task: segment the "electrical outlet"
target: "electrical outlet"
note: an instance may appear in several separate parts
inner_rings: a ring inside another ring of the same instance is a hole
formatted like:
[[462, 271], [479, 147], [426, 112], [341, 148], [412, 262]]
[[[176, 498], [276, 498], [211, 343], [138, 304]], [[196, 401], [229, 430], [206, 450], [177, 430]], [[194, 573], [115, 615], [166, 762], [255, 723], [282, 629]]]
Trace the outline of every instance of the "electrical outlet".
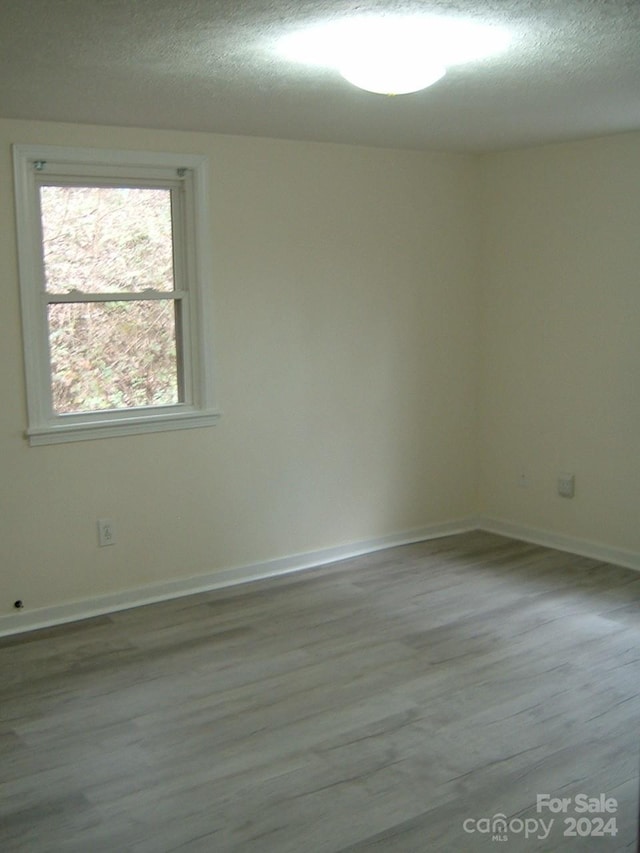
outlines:
[[575, 475], [571, 473], [563, 473], [558, 476], [557, 487], [559, 495], [566, 498], [573, 498], [575, 494]]
[[98, 531], [98, 538], [99, 546], [102, 547], [116, 544], [115, 543], [115, 528], [112, 520], [108, 519], [98, 519], [97, 523]]
[[520, 472], [517, 477], [517, 483], [520, 488], [528, 488], [529, 482], [528, 476], [524, 472]]

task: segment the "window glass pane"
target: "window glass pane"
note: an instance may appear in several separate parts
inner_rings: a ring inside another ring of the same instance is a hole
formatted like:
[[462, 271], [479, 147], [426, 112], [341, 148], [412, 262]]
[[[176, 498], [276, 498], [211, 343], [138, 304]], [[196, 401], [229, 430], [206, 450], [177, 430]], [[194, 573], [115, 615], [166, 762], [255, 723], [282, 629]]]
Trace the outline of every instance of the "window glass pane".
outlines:
[[151, 300], [137, 302], [61, 303], [48, 305], [53, 403], [54, 411], [59, 414], [179, 403], [176, 337], [176, 313], [179, 309], [174, 300]]
[[65, 293], [73, 289], [88, 293], [107, 292], [137, 292], [149, 288], [161, 291], [174, 290], [171, 202], [171, 189], [161, 189], [75, 186], [40, 186], [40, 197], [46, 291], [54, 293]]

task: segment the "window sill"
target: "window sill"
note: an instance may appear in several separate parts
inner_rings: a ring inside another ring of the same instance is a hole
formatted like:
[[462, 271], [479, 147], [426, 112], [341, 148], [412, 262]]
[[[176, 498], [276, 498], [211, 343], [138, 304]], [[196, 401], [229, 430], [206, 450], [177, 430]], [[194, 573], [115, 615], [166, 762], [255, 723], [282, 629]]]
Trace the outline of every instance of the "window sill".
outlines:
[[147, 414], [137, 417], [117, 418], [68, 423], [58, 423], [43, 427], [30, 429], [25, 433], [31, 446], [90, 440], [147, 433], [209, 427], [214, 426], [220, 418], [220, 413], [216, 411], [199, 411], [197, 412], [182, 412], [174, 414], [151, 415]]

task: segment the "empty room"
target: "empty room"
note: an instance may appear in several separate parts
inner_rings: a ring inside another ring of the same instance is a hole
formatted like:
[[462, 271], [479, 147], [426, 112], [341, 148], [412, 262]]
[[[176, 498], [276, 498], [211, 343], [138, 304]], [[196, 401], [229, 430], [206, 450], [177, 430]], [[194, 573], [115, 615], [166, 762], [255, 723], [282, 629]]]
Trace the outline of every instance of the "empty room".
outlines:
[[0, 394], [0, 850], [7, 853], [472, 853], [476, 851], [635, 851], [638, 840], [640, 739], [640, 6], [627, 0], [383, 3], [186, 0], [4, 0], [0, 5]]

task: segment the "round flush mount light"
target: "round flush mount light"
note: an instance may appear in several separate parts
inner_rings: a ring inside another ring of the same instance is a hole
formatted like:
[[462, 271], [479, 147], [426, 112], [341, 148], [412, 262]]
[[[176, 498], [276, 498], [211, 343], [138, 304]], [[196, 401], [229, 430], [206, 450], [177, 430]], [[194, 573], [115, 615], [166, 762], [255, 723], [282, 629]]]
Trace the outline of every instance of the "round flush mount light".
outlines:
[[360, 59], [351, 62], [345, 62], [339, 70], [344, 79], [359, 88], [376, 94], [399, 95], [420, 91], [432, 85], [445, 75], [446, 69], [440, 65], [428, 64], [421, 62], [403, 60], [401, 63], [387, 64], [364, 62]]
[[368, 17], [338, 21], [294, 33], [280, 40], [277, 49], [285, 57], [298, 62], [335, 68], [349, 83], [371, 92], [390, 95], [404, 94], [424, 89], [441, 79], [449, 66], [485, 58], [503, 50], [510, 40], [506, 30], [491, 26], [451, 19], [420, 17], [385, 17], [380, 18]]
[[364, 22], [354, 31], [348, 48], [344, 47], [338, 62], [338, 70], [347, 81], [358, 87], [374, 93], [396, 95], [419, 91], [435, 83], [445, 75], [446, 69], [439, 55], [425, 48], [424, 39], [406, 22], [396, 20], [392, 22], [376, 21]]

